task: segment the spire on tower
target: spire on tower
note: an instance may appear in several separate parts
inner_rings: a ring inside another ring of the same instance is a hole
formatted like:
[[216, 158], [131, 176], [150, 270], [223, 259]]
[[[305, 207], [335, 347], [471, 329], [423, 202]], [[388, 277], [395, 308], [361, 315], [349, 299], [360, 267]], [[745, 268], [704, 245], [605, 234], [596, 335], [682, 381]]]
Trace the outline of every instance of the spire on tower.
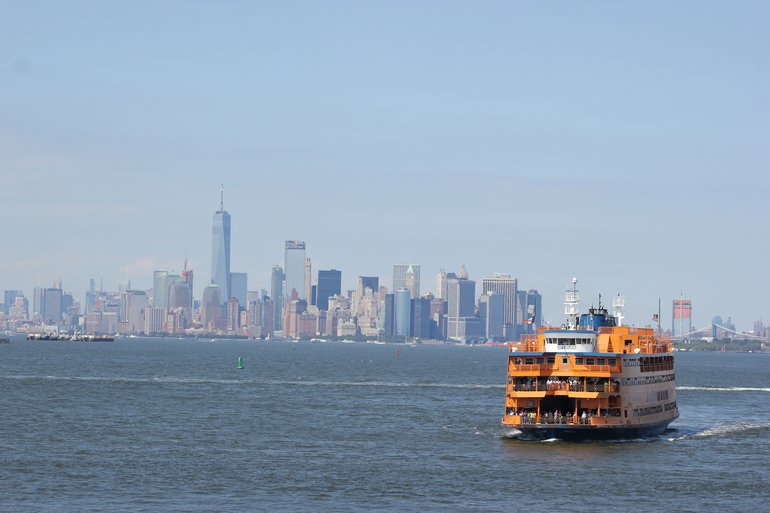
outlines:
[[220, 211], [224, 211], [223, 204], [223, 182], [221, 185], [221, 190], [220, 207]]

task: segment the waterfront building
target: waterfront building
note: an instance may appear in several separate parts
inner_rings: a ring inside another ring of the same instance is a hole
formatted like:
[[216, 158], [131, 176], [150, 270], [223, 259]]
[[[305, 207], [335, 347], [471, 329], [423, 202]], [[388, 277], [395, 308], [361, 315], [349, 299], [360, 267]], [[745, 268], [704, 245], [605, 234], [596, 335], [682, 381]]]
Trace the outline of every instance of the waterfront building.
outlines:
[[393, 291], [397, 291], [402, 288], [410, 290], [411, 298], [415, 298], [420, 296], [420, 265], [404, 264], [397, 264], [393, 266]]
[[486, 338], [490, 340], [502, 339], [504, 336], [504, 299], [502, 295], [491, 292], [488, 294], [483, 294], [479, 300], [479, 315], [483, 333]]
[[304, 299], [305, 291], [305, 273], [306, 247], [304, 241], [299, 241], [287, 240], [285, 243], [285, 256], [284, 269], [285, 283], [284, 296], [290, 298], [294, 289], [299, 299]]
[[466, 317], [473, 316], [475, 312], [475, 281], [457, 278], [448, 279], [448, 295], [447, 299], [448, 303], [448, 317]]
[[480, 338], [483, 336], [481, 323], [478, 317], [467, 317], [451, 318], [447, 317], [447, 339], [466, 343]]
[[[144, 331], [147, 335], [163, 333], [166, 314], [166, 310], [158, 307], [146, 307], [144, 315]], [[92, 315], [101, 313], [97, 311], [89, 314], [87, 318], [91, 318]], [[93, 330], [89, 329], [88, 332], [94, 332]]]
[[484, 278], [482, 282], [482, 294], [488, 294], [491, 292], [502, 295], [504, 302], [504, 336], [509, 340], [513, 340], [515, 336], [516, 326], [519, 322], [517, 316], [517, 280], [508, 274], [495, 273], [492, 277]]
[[341, 294], [341, 271], [333, 269], [329, 270], [319, 270], [316, 296], [316, 301], [315, 303], [319, 310], [328, 310], [329, 298]]
[[137, 334], [142, 332], [145, 327], [145, 311], [149, 305], [149, 301], [145, 291], [127, 289], [122, 291], [121, 296], [120, 309], [120, 320], [124, 327], [121, 331], [128, 334]]
[[430, 338], [437, 340], [446, 340], [447, 336], [447, 322], [448, 302], [446, 299], [434, 298], [431, 302], [430, 308], [431, 328], [431, 333]]
[[448, 291], [447, 290], [447, 273], [444, 269], [440, 269], [436, 277], [436, 292], [437, 298], [442, 299], [446, 299]]
[[187, 259], [185, 259], [184, 266], [183, 270], [181, 274], [182, 280], [189, 285], [189, 289], [192, 293], [194, 290], [194, 273], [192, 269], [187, 269]]
[[201, 302], [200, 317], [200, 321], [204, 329], [211, 331], [221, 328], [224, 324], [222, 304], [219, 287], [215, 284], [210, 284], [204, 288]]
[[229, 213], [223, 209], [223, 190], [222, 188], [220, 203], [220, 209], [214, 213], [212, 227], [212, 247], [211, 270], [211, 283], [217, 285], [220, 293], [221, 306], [225, 304], [231, 296], [230, 287], [230, 257], [231, 235], [231, 218]]
[[394, 336], [406, 338], [410, 336], [411, 320], [411, 292], [405, 288], [400, 288], [395, 293], [395, 305], [394, 328]]
[[152, 306], [166, 309], [166, 303], [167, 291], [165, 287], [166, 285], [166, 277], [169, 273], [164, 270], [155, 270], [153, 273], [153, 289]]
[[275, 331], [275, 316], [274, 318], [275, 310], [274, 301], [271, 299], [265, 299], [262, 304], [262, 308], [260, 324], [261, 327], [260, 332], [260, 337], [267, 337]]
[[538, 328], [542, 325], [542, 297], [535, 289], [517, 291], [517, 317], [518, 321], [517, 328], [518, 335], [515, 339], [519, 338], [521, 334], [528, 333], [533, 334], [537, 333]]
[[236, 297], [232, 296], [227, 303], [227, 307], [226, 328], [228, 332], [237, 332], [240, 326], [240, 306]]
[[461, 278], [448, 279], [448, 288], [447, 338], [463, 342], [482, 336], [481, 322], [475, 315], [475, 281]]
[[673, 299], [672, 333], [674, 337], [679, 337], [684, 336], [692, 332], [692, 304], [690, 299], [682, 299], [680, 296], [680, 299]]
[[371, 289], [372, 293], [376, 294], [379, 290], [379, 277], [375, 276], [359, 276], [357, 283], [357, 291], [360, 286], [360, 297], [363, 297], [364, 293], [367, 288]]
[[62, 301], [63, 291], [59, 288], [47, 288], [43, 290], [43, 294], [41, 318], [44, 324], [60, 324], [62, 320]]
[[236, 298], [240, 306], [245, 307], [247, 304], [247, 300], [248, 278], [247, 273], [235, 272], [230, 273], [230, 292], [231, 296]]
[[389, 337], [393, 337], [395, 334], [395, 295], [385, 293], [383, 301], [383, 307], [384, 311], [382, 329], [384, 336]]
[[424, 297], [416, 298], [410, 300], [410, 304], [411, 336], [415, 338], [427, 339], [431, 339], [431, 319], [430, 312], [433, 296], [429, 295]]
[[92, 277], [89, 281], [89, 289], [86, 293], [85, 302], [85, 313], [89, 312], [94, 306], [96, 294], [95, 293], [95, 281]]
[[177, 283], [181, 282], [184, 283], [181, 275], [168, 273], [167, 271], [154, 271], [153, 288], [153, 306], [159, 307], [169, 311], [171, 308], [169, 301], [172, 286]]
[[181, 280], [173, 281], [170, 286], [169, 285], [167, 308], [169, 312], [181, 309], [185, 310], [185, 318], [189, 321], [192, 317], [193, 299], [191, 286], [188, 282]]
[[[312, 297], [312, 266], [311, 259], [308, 257], [305, 258], [304, 275], [304, 292], [301, 296], [302, 298], [307, 300], [310, 304]], [[315, 302], [311, 303], [315, 305]]]
[[19, 295], [15, 297], [14, 302], [9, 309], [8, 319], [12, 321], [20, 321], [29, 319], [29, 304], [28, 299], [21, 295], [21, 291], [18, 291]]
[[307, 301], [296, 297], [296, 288], [293, 293], [293, 298], [286, 306], [284, 317], [284, 331], [287, 337], [299, 339], [304, 325], [301, 315], [307, 311], [308, 306]]
[[15, 305], [15, 301], [17, 296], [23, 296], [22, 292], [18, 290], [5, 290], [4, 293], [3, 313], [6, 315], [9, 315], [10, 308]]
[[279, 265], [274, 265], [271, 274], [271, 289], [270, 296], [273, 302], [274, 310], [273, 315], [275, 331], [283, 329], [283, 321], [284, 290], [283, 286], [284, 278], [283, 268]]
[[39, 286], [35, 286], [33, 292], [33, 319], [40, 320], [43, 318], [43, 311], [44, 307], [43, 303], [44, 293], [44, 288]]

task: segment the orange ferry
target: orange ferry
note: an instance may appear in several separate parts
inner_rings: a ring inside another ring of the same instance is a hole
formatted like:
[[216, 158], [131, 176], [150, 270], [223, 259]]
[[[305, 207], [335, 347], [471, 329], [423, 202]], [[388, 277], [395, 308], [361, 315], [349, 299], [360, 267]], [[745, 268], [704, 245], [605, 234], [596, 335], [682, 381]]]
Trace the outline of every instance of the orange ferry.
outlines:
[[670, 340], [655, 333], [654, 329], [622, 326], [622, 295], [616, 303], [616, 315], [611, 317], [603, 307], [589, 309], [587, 314], [578, 314], [579, 295], [575, 287], [577, 280], [573, 278], [573, 288], [567, 291], [565, 302], [568, 323], [557, 329], [543, 326], [537, 334], [523, 336], [520, 345], [509, 344], [505, 413], [502, 419], [503, 426], [517, 430], [516, 437], [526, 439], [552, 439], [579, 440], [628, 439], [660, 435], [678, 415], [675, 385], [674, 358]]

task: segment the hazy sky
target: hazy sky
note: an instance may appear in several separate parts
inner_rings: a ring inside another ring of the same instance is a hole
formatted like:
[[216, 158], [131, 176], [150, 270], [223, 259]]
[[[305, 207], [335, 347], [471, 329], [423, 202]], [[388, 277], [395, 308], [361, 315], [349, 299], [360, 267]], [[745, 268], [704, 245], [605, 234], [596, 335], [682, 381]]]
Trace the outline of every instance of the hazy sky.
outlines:
[[742, 330], [761, 317], [770, 322], [767, 221], [770, 174], [770, 4], [766, 2], [707, 2], [692, 2], [372, 2], [128, 2], [30, 1], [2, 2], [3, 26], [0, 35], [0, 197], [4, 219], [0, 289], [21, 288], [30, 299], [36, 282], [49, 286], [58, 277], [81, 301], [91, 276], [113, 290], [128, 277], [135, 288], [151, 288], [153, 269], [180, 270], [186, 254], [196, 274], [196, 298], [210, 277], [211, 217], [218, 206], [220, 182], [225, 183], [225, 207], [232, 216], [232, 271], [249, 272], [249, 289], [268, 288], [271, 265], [283, 262], [283, 240], [305, 240], [315, 268], [342, 269], [344, 288], [351, 288], [357, 275], [378, 275], [390, 287], [393, 263], [421, 263], [423, 291], [435, 290], [435, 273], [442, 267], [455, 272], [463, 263], [476, 281], [496, 271], [514, 274], [523, 288], [537, 288], [543, 295], [546, 320], [561, 323], [563, 291], [577, 275], [584, 307], [622, 291], [626, 297], [629, 323], [647, 324], [662, 297], [664, 323], [670, 324], [672, 297], [691, 297], [695, 326], [707, 325], [713, 315], [731, 316]]

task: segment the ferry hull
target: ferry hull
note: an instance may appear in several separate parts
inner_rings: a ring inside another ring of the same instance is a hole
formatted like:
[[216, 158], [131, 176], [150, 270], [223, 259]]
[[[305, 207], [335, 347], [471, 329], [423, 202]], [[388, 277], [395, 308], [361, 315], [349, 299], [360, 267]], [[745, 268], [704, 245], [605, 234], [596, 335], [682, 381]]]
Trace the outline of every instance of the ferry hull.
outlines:
[[642, 426], [587, 426], [565, 425], [523, 426], [517, 426], [513, 428], [520, 432], [514, 438], [525, 440], [540, 440], [557, 439], [567, 441], [597, 441], [626, 440], [655, 437], [664, 433], [671, 419], [661, 423]]

